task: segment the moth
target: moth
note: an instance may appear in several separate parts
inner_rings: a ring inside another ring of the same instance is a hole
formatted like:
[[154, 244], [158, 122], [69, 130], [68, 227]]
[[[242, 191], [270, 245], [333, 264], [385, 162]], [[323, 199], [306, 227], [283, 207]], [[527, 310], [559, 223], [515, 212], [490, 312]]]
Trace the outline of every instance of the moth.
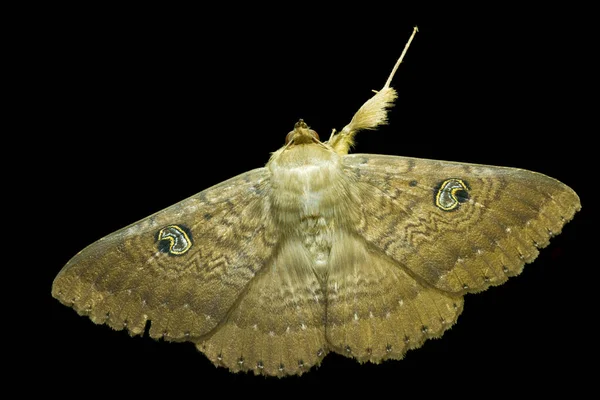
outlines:
[[301, 119], [286, 136], [284, 146], [272, 154], [265, 167], [238, 175], [101, 239], [81, 251], [68, 262], [53, 281], [52, 296], [91, 320], [137, 336], [144, 333], [148, 323], [151, 338], [192, 342], [216, 365], [239, 371], [278, 376], [302, 374], [322, 361], [329, 351], [375, 364], [387, 359], [401, 359], [408, 350], [420, 347], [427, 339], [439, 337], [457, 321], [463, 307], [463, 296], [500, 284], [519, 273], [580, 208], [579, 198], [572, 189], [551, 177], [521, 169], [372, 154], [349, 154], [356, 133], [383, 125], [397, 94], [390, 84], [416, 32], [416, 27], [384, 86], [360, 107], [348, 125], [325, 141]]

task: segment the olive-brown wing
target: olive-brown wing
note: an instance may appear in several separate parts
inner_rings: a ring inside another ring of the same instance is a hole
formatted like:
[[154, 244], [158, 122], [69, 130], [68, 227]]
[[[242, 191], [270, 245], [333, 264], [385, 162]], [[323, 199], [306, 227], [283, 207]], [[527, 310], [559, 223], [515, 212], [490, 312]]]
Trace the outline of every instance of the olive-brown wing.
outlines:
[[63, 303], [74, 308], [79, 314], [88, 315], [95, 323], [105, 323], [117, 330], [126, 329], [133, 335], [144, 333], [146, 321], [151, 321], [150, 336], [174, 340], [184, 340], [205, 335], [215, 328], [243, 293], [251, 280], [270, 261], [276, 250], [279, 239], [270, 221], [269, 205], [266, 200], [270, 187], [268, 170], [261, 168], [237, 176], [105, 237], [90, 245], [70, 260], [55, 278], [51, 294]]
[[400, 265], [408, 272], [439, 289], [456, 294], [481, 291], [492, 285], [498, 285], [522, 271], [524, 264], [533, 261], [541, 248], [547, 245], [551, 237], [559, 232], [581, 207], [577, 194], [565, 184], [542, 174], [520, 169], [381, 155], [355, 154], [343, 157], [345, 172], [354, 178], [360, 191], [360, 216], [355, 225], [355, 232]]

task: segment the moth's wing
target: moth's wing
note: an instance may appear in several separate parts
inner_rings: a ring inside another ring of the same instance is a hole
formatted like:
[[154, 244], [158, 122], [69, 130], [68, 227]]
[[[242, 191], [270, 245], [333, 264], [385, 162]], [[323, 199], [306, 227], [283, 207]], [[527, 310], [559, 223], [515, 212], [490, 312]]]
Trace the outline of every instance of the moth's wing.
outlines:
[[143, 333], [147, 320], [151, 321], [150, 336], [174, 340], [184, 340], [205, 335], [215, 328], [244, 292], [249, 282], [273, 257], [279, 238], [269, 218], [269, 206], [266, 200], [270, 187], [268, 170], [261, 168], [240, 175], [213, 187], [99, 240], [86, 248], [70, 260], [55, 278], [52, 289], [53, 296], [83, 315], [88, 315], [95, 323], [105, 323], [118, 330], [125, 328], [133, 335]]
[[463, 302], [462, 296], [448, 293], [432, 287], [418, 278], [411, 276], [410, 272], [379, 250], [354, 233], [346, 232], [337, 237], [331, 250], [327, 284], [327, 312], [326, 337], [333, 350], [341, 354], [357, 358], [361, 362], [367, 361], [378, 362], [384, 359], [401, 359], [407, 350], [420, 347], [426, 339], [441, 336], [445, 330], [452, 326], [462, 310]]
[[326, 337], [333, 350], [360, 360], [377, 362], [386, 358], [401, 358], [408, 349], [419, 347], [427, 338], [438, 337], [455, 322], [462, 309], [464, 293], [483, 290], [489, 286], [499, 284], [522, 270], [523, 265], [536, 257], [538, 248], [547, 245], [551, 235], [558, 233], [565, 222], [571, 219], [580, 206], [578, 197], [570, 188], [551, 178], [525, 170], [386, 156], [357, 154], [343, 157], [345, 172], [353, 184], [356, 208], [349, 215], [353, 222], [342, 227], [331, 250], [326, 292], [327, 306]]
[[412, 275], [426, 283], [447, 292], [459, 294], [484, 290], [491, 285], [502, 284], [508, 277], [520, 274], [525, 263], [535, 260], [539, 249], [547, 245], [551, 236], [560, 232], [563, 226], [580, 208], [579, 198], [573, 190], [556, 180], [541, 174], [520, 169], [369, 154], [356, 154], [343, 157], [345, 172], [354, 178], [361, 193], [360, 220], [356, 224], [355, 232], [373, 247], [378, 249]]
[[205, 339], [197, 341], [197, 347], [202, 351], [217, 365], [225, 366], [233, 371], [250, 370], [257, 374], [274, 375], [281, 375], [301, 374], [322, 360], [328, 349], [325, 338], [325, 302], [321, 285], [311, 267], [312, 263], [308, 252], [299, 239], [287, 238], [283, 243], [275, 258], [259, 272], [249, 285], [248, 289], [218, 328]]

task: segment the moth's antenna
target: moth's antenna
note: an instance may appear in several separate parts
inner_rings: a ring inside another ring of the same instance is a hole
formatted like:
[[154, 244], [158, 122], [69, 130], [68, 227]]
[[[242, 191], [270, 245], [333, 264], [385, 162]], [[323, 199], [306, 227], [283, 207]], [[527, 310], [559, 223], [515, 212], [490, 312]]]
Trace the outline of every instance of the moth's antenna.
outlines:
[[416, 26], [415, 26], [411, 35], [402, 52], [393, 69], [384, 86], [384, 88], [389, 88], [391, 82], [405, 55], [415, 35], [418, 31], [418, 27]]
[[355, 114], [349, 124], [344, 127], [337, 135], [332, 132], [332, 136], [327, 143], [339, 154], [347, 154], [350, 148], [354, 143], [354, 137], [358, 131], [366, 129], [375, 129], [379, 126], [387, 123], [387, 109], [392, 106], [397, 94], [390, 84], [406, 53], [418, 29], [415, 25], [411, 35], [384, 86], [380, 91], [374, 91], [375, 95], [364, 103]]

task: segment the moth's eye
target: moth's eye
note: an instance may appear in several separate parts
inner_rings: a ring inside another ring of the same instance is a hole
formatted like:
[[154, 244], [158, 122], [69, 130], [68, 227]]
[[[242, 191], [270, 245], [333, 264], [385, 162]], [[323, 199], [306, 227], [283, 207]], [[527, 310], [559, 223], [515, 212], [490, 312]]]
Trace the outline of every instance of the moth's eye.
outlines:
[[295, 132], [294, 131], [290, 131], [286, 136], [285, 140], [285, 144], [287, 144], [291, 141], [293, 136]]
[[320, 138], [317, 132], [313, 130], [310, 131], [313, 136], [318, 140], [320, 140]]

